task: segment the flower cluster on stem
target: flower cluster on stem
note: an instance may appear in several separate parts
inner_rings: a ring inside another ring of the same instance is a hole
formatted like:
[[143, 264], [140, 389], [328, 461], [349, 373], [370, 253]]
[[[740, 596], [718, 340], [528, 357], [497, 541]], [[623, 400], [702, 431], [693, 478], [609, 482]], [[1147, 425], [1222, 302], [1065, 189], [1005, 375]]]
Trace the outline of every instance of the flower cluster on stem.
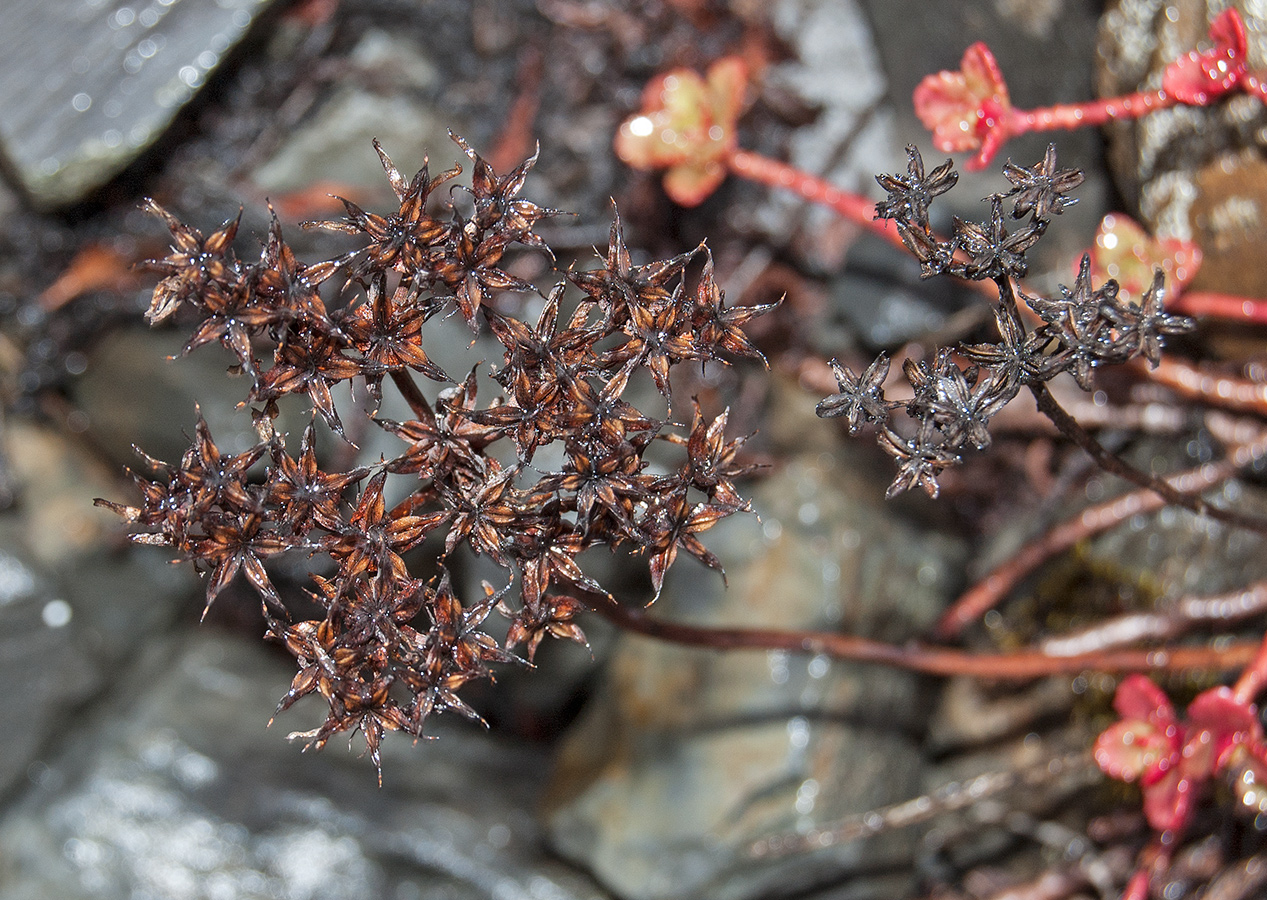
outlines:
[[[671, 405], [670, 370], [680, 363], [763, 357], [742, 333], [745, 322], [773, 307], [727, 307], [704, 245], [669, 260], [634, 265], [617, 216], [602, 265], [566, 275], [582, 296], [565, 315], [565, 281], [548, 293], [535, 323], [524, 322], [489, 305], [499, 292], [536, 293], [502, 264], [512, 246], [552, 255], [533, 227], [556, 212], [518, 197], [534, 158], [501, 177], [460, 138], [453, 138], [474, 164], [468, 201], [437, 206], [428, 199], [461, 169], [406, 179], [375, 144], [400, 207], [378, 215], [345, 200], [346, 218], [307, 225], [357, 236], [360, 246], [336, 259], [309, 265], [295, 260], [275, 216], [258, 262], [234, 255], [235, 220], [207, 237], [150, 202], [172, 231], [172, 252], [150, 265], [162, 275], [147, 317], [157, 323], [190, 309], [200, 318], [185, 351], [216, 341], [230, 350], [251, 384], [248, 395], [259, 441], [241, 454], [223, 453], [200, 416], [192, 446], [175, 465], [143, 456], [136, 505], [97, 501], [124, 516], [137, 542], [169, 547], [207, 574], [207, 606], [240, 574], [260, 596], [268, 635], [294, 655], [299, 670], [278, 712], [313, 693], [325, 699], [329, 712], [320, 727], [294, 735], [319, 748], [338, 732], [362, 732], [375, 765], [383, 733], [398, 730], [421, 738], [430, 715], [446, 711], [480, 718], [461, 696], [463, 685], [492, 677], [492, 666], [519, 661], [513, 650], [523, 644], [529, 661], [547, 635], [585, 643], [576, 619], [589, 598], [609, 596], [577, 560], [590, 547], [622, 548], [646, 559], [656, 593], [680, 551], [719, 571], [722, 563], [698, 537], [720, 520], [749, 508], [734, 482], [753, 468], [741, 456], [743, 438], [726, 438], [727, 412], [709, 418], [696, 402], [686, 428], [640, 410], [624, 395], [641, 371]], [[400, 440], [400, 453], [375, 464], [328, 472], [316, 455], [314, 421], [294, 446], [273, 426], [281, 401], [299, 394], [332, 431], [344, 434], [332, 391], [359, 382], [371, 398], [370, 420]], [[429, 320], [455, 311], [474, 329], [484, 323], [503, 349], [502, 364], [490, 374], [500, 393], [486, 406], [477, 401], [478, 365], [462, 381], [453, 381], [423, 349]], [[272, 559], [299, 552], [317, 558], [309, 596], [325, 615], [297, 622], [268, 572]], [[446, 564], [462, 546], [503, 569], [506, 580], [474, 598], [460, 598]], [[376, 414], [385, 380], [396, 386], [413, 417], [399, 423]], [[438, 574], [421, 578], [408, 556], [432, 537], [439, 546]], [[317, 288], [342, 271], [348, 301], [330, 309]], [[484, 624], [494, 611], [510, 620], [509, 633], [500, 645]], [[680, 462], [651, 469], [645, 454], [657, 444]], [[544, 471], [532, 463], [548, 445], [559, 462]], [[432, 402], [419, 387], [415, 375], [443, 385]]]

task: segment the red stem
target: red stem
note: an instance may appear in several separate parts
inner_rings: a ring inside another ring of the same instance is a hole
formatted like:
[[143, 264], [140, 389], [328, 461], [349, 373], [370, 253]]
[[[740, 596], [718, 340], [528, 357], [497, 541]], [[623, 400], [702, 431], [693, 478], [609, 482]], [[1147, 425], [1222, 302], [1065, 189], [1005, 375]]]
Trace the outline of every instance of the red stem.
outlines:
[[824, 654], [837, 659], [882, 664], [910, 671], [943, 676], [960, 675], [997, 680], [1022, 681], [1060, 674], [1075, 674], [1090, 670], [1118, 673], [1198, 669], [1231, 670], [1246, 665], [1261, 650], [1256, 642], [1241, 642], [1218, 648], [1186, 647], [1154, 650], [1116, 649], [1062, 657], [1048, 656], [1036, 649], [1004, 654], [977, 654], [920, 644], [895, 645], [850, 635], [816, 631], [714, 628], [659, 621], [648, 616], [644, 611], [620, 604], [600, 595], [588, 594], [590, 607], [622, 628], [660, 640], [717, 650], [780, 650], [797, 653]]
[[1267, 681], [1267, 636], [1265, 636], [1254, 659], [1244, 670], [1233, 688], [1234, 697], [1239, 702], [1247, 705], [1253, 703]]
[[1073, 104], [1062, 104], [1022, 111], [1017, 109], [1007, 123], [1008, 135], [1017, 135], [1032, 131], [1071, 130], [1086, 126], [1100, 125], [1112, 120], [1138, 118], [1151, 112], [1175, 106], [1178, 101], [1163, 90], [1141, 92], [1118, 97]]
[[845, 218], [867, 229], [900, 247], [905, 247], [895, 227], [890, 220], [875, 218], [875, 202], [860, 195], [846, 191], [825, 180], [809, 174], [780, 161], [739, 148], [733, 148], [725, 159], [732, 174], [770, 187], [788, 190], [811, 202], [829, 207]]
[[1173, 311], [1192, 316], [1201, 316], [1267, 325], [1267, 301], [1218, 293], [1196, 291], [1180, 294], [1173, 303]]
[[1267, 414], [1267, 384], [1260, 383], [1211, 371], [1198, 365], [1163, 356], [1156, 367], [1149, 369], [1139, 366], [1152, 382], [1166, 387], [1185, 398], [1199, 400], [1213, 407], [1262, 415]]
[[[1085, 509], [1077, 516], [1058, 525], [1024, 546], [965, 592], [941, 617], [934, 633], [939, 639], [950, 639], [959, 635], [965, 627], [991, 609], [1027, 575], [1047, 560], [1070, 549], [1083, 539], [1102, 533], [1134, 515], [1152, 513], [1169, 502], [1151, 489], [1141, 489]], [[1169, 477], [1165, 480], [1182, 493], [1198, 493], [1230, 477], [1235, 471], [1235, 465], [1226, 462], [1201, 466]]]

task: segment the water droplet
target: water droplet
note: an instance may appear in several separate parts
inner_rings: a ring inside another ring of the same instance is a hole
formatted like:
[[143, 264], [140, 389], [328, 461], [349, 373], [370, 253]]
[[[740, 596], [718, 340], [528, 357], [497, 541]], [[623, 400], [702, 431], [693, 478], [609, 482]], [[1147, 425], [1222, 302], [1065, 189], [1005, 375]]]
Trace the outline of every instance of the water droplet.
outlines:
[[649, 137], [654, 129], [654, 123], [648, 116], [638, 116], [630, 121], [626, 126], [630, 133], [637, 137]]
[[810, 731], [807, 719], [802, 716], [796, 716], [788, 721], [787, 727], [789, 742], [792, 747], [798, 750], [803, 749], [809, 744]]
[[55, 599], [45, 604], [41, 611], [41, 617], [45, 625], [50, 628], [58, 628], [63, 627], [71, 621], [72, 615], [72, 608], [65, 600]]
[[802, 504], [798, 509], [797, 516], [799, 521], [805, 525], [812, 525], [819, 519], [820, 513], [817, 503], [807, 502]]

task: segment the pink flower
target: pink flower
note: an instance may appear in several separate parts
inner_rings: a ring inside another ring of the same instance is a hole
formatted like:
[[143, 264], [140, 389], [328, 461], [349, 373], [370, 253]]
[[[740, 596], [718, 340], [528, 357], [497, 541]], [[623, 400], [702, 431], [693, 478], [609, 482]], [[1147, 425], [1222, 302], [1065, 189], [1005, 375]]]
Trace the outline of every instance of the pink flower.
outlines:
[[943, 152], [979, 151], [968, 164], [969, 168], [982, 168], [987, 164], [1010, 135], [1014, 113], [1006, 85], [994, 56], [984, 43], [977, 42], [965, 51], [959, 71], [943, 71], [925, 77], [915, 89], [913, 98], [916, 114], [933, 135], [934, 147]]
[[748, 73], [745, 62], [737, 57], [724, 57], [711, 65], [705, 79], [689, 69], [678, 69], [656, 77], [644, 88], [642, 111], [622, 123], [615, 139], [615, 150], [620, 159], [634, 168], [649, 170], [665, 168], [664, 186], [671, 199], [683, 206], [697, 206], [718, 187], [727, 174], [727, 158], [736, 146], [735, 125], [742, 108]]
[[1101, 734], [1096, 743], [1094, 755], [1102, 770], [1111, 777], [1128, 782], [1139, 780], [1146, 788], [1156, 783], [1179, 762], [1182, 743], [1182, 730], [1177, 721], [1173, 707], [1163, 691], [1143, 675], [1130, 675], [1119, 685], [1113, 705], [1122, 718]]
[[1214, 46], [1203, 52], [1192, 51], [1169, 65], [1163, 73], [1163, 90], [1183, 103], [1198, 105], [1204, 105], [1236, 88], [1247, 73], [1247, 39], [1244, 23], [1235, 9], [1229, 8], [1217, 17], [1211, 25], [1209, 34]]
[[1120, 213], [1110, 213], [1104, 217], [1096, 233], [1094, 244], [1089, 250], [1092, 280], [1098, 285], [1111, 278], [1118, 281], [1121, 299], [1138, 304], [1152, 284], [1155, 270], [1160, 268], [1166, 277], [1168, 303], [1172, 303], [1195, 276], [1202, 262], [1202, 252], [1195, 243], [1176, 239], [1157, 239], [1148, 234], [1142, 226], [1129, 217]]
[[1168, 698], [1152, 681], [1141, 675], [1132, 675], [1121, 681], [1113, 705], [1122, 718], [1098, 737], [1093, 754], [1100, 767], [1108, 776], [1128, 782], [1138, 781], [1144, 794], [1144, 813], [1152, 828], [1161, 831], [1181, 828], [1187, 823], [1195, 796], [1202, 785], [1235, 758], [1240, 747], [1260, 747], [1263, 735], [1254, 706], [1237, 700], [1229, 687], [1217, 687], [1199, 694], [1188, 707], [1186, 723], [1180, 723]]

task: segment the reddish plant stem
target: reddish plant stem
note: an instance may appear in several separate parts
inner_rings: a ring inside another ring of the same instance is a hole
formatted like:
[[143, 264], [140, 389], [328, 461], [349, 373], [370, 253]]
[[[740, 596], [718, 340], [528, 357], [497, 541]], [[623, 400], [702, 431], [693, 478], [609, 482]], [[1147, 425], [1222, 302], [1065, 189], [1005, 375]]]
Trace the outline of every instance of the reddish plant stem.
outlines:
[[[1024, 546], [967, 590], [941, 617], [933, 634], [945, 641], [957, 637], [968, 624], [978, 619], [995, 606], [1027, 575], [1046, 561], [1070, 549], [1080, 541], [1107, 531], [1134, 515], [1151, 513], [1165, 506], [1169, 502], [1150, 488], [1131, 492], [1083, 510], [1077, 517], [1061, 523]], [[1237, 468], [1232, 463], [1225, 461], [1215, 464], [1207, 464], [1167, 477], [1166, 481], [1176, 490], [1186, 493], [1196, 493], [1207, 489], [1232, 476]]]
[[1057, 130], [1075, 130], [1082, 127], [1100, 125], [1113, 120], [1139, 118], [1151, 112], [1172, 107], [1179, 102], [1161, 89], [1151, 92], [1141, 92], [1108, 99], [1036, 108], [1031, 110], [1014, 110], [1006, 124], [1009, 138], [1030, 132]]
[[646, 613], [597, 594], [584, 592], [590, 607], [623, 629], [664, 641], [716, 650], [780, 650], [789, 652], [827, 655], [836, 659], [882, 664], [910, 671], [943, 676], [962, 675], [995, 680], [1022, 681], [1060, 674], [1075, 674], [1090, 670], [1121, 673], [1202, 669], [1221, 671], [1236, 669], [1248, 663], [1260, 649], [1255, 642], [1241, 642], [1218, 648], [1183, 647], [1160, 650], [1122, 649], [1054, 658], [1035, 649], [1003, 654], [978, 654], [917, 643], [895, 645], [850, 635], [816, 631], [715, 628], [660, 621], [649, 617]]
[[1164, 833], [1155, 835], [1137, 857], [1137, 869], [1124, 890], [1122, 900], [1149, 900], [1151, 881], [1169, 870], [1180, 838], [1182, 826]]
[[1265, 636], [1254, 658], [1241, 674], [1233, 688], [1234, 697], [1239, 702], [1245, 704], [1253, 703], [1267, 681], [1267, 636]]
[[1163, 356], [1158, 365], [1150, 370], [1139, 367], [1151, 381], [1166, 387], [1183, 397], [1200, 400], [1213, 406], [1240, 412], [1267, 415], [1267, 384], [1259, 383], [1246, 379], [1210, 372], [1195, 364]]
[[1080, 447], [1104, 470], [1139, 486], [1156, 492], [1168, 502], [1231, 525], [1262, 533], [1267, 532], [1267, 519], [1245, 515], [1215, 506], [1198, 496], [1181, 492], [1162, 479], [1135, 468], [1105, 448], [1071, 416], [1054, 398], [1044, 383], [1036, 383], [1029, 386], [1040, 412], [1047, 416], [1061, 433]]
[[1262, 614], [1267, 608], [1267, 581], [1260, 581], [1247, 587], [1217, 595], [1185, 597], [1157, 611], [1130, 613], [1110, 618], [1077, 632], [1045, 638], [1039, 646], [1050, 655], [1076, 655], [1140, 642], [1169, 640], [1200, 624], [1213, 624], [1224, 628], [1239, 620]]
[[533, 125], [540, 106], [542, 79], [544, 67], [542, 50], [537, 44], [531, 43], [520, 53], [516, 75], [517, 91], [493, 150], [487, 157], [487, 162], [496, 172], [508, 172], [526, 158], [535, 154], [535, 142], [533, 136]]
[[[807, 201], [827, 207], [843, 217], [884, 239], [905, 252], [909, 252], [892, 220], [876, 218], [876, 202], [861, 195], [844, 190], [827, 181], [780, 161], [736, 147], [729, 152], [726, 161], [731, 174], [774, 188], [790, 191]], [[994, 298], [988, 282], [969, 280], [963, 282], [979, 292]]]
[[1259, 299], [1202, 291], [1180, 293], [1175, 299], [1172, 306], [1172, 311], [1188, 315], [1249, 322], [1257, 324], [1267, 324], [1267, 301]]
[[860, 195], [846, 191], [826, 181], [780, 161], [736, 147], [725, 158], [731, 174], [771, 187], [790, 191], [807, 200], [830, 208], [843, 217], [873, 232], [899, 247], [905, 247], [892, 220], [877, 219], [875, 203]]

